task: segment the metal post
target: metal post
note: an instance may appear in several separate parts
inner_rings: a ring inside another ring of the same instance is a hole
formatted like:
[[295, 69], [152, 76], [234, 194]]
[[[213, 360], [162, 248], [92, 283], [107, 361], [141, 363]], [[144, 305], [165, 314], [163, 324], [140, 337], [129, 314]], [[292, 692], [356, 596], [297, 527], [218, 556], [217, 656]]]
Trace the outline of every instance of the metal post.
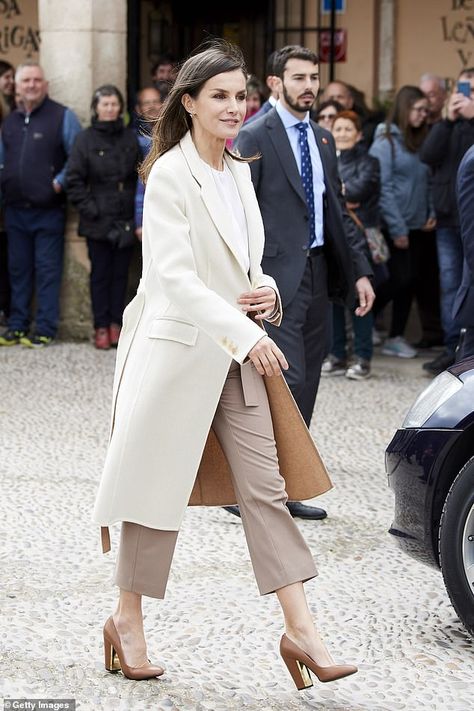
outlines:
[[331, 0], [330, 30], [330, 45], [329, 68], [329, 78], [330, 82], [334, 81], [335, 77], [335, 42], [336, 20], [336, 0]]
[[139, 53], [140, 41], [140, 33], [141, 3], [129, 2], [127, 4], [127, 102], [130, 115], [131, 117], [135, 104], [136, 94], [141, 85], [140, 72], [140, 57]]

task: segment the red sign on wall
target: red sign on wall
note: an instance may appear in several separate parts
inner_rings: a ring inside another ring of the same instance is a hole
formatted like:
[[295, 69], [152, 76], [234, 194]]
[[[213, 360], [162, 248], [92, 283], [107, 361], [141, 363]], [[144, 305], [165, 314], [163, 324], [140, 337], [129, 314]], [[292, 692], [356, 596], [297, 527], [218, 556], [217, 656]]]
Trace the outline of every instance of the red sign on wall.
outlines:
[[[334, 62], [347, 62], [347, 30], [343, 29], [337, 29], [334, 33]], [[324, 30], [320, 33], [319, 52], [319, 58], [321, 63], [326, 63], [330, 62], [331, 46], [331, 30]]]

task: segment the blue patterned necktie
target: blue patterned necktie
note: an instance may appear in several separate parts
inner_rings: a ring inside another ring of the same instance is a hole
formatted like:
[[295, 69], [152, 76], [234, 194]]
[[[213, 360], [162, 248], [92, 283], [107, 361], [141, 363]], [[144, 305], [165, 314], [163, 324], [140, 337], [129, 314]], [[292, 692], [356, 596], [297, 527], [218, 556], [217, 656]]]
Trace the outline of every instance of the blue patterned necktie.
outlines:
[[315, 213], [313, 183], [313, 173], [309, 145], [307, 135], [307, 131], [309, 127], [309, 123], [303, 122], [298, 122], [295, 127], [299, 130], [299, 143], [301, 151], [301, 177], [310, 217], [310, 225], [309, 246], [310, 248], [315, 239]]

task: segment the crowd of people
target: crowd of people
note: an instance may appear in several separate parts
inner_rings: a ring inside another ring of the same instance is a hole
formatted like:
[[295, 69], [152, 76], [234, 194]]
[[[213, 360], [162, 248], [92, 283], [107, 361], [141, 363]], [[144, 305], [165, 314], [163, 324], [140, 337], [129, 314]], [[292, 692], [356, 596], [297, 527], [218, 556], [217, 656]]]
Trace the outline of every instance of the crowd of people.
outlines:
[[[474, 143], [474, 68], [463, 69], [450, 92], [443, 77], [424, 73], [417, 86], [405, 85], [397, 92], [386, 116], [368, 109], [352, 87], [341, 82], [333, 82], [325, 89], [315, 113], [317, 124], [333, 133], [347, 204], [366, 233], [374, 264], [376, 297], [373, 312], [372, 344], [381, 346], [381, 354], [410, 358], [439, 346], [440, 353], [422, 365], [428, 375], [438, 374], [454, 363], [463, 325], [453, 314], [454, 301], [462, 280], [463, 252], [457, 207], [456, 176], [462, 157]], [[356, 362], [348, 366], [345, 346], [348, 330], [337, 305], [333, 309], [333, 342], [329, 356], [323, 365], [323, 374], [360, 379], [370, 376], [371, 344], [368, 335], [361, 346], [363, 323], [354, 322], [352, 347]], [[410, 343], [407, 337], [407, 326], [413, 300], [417, 306], [421, 335], [417, 343]], [[468, 85], [469, 91], [459, 92], [460, 81]], [[354, 111], [351, 118], [346, 111]]]
[[[456, 176], [462, 157], [474, 142], [474, 67], [462, 70], [456, 82], [449, 91], [445, 78], [429, 73], [422, 75], [417, 86], [401, 86], [387, 111], [369, 109], [362, 91], [342, 81], [332, 81], [322, 92], [311, 113], [318, 125], [332, 133], [335, 140], [340, 177], [344, 185], [346, 204], [358, 225], [365, 232], [373, 263], [376, 298], [373, 313], [362, 319], [349, 319], [339, 305], [333, 304], [332, 346], [322, 368], [322, 375], [345, 375], [351, 379], [359, 380], [369, 378], [373, 345], [381, 346], [380, 353], [403, 358], [412, 358], [438, 347], [440, 353], [422, 365], [427, 374], [436, 375], [454, 362], [463, 324], [453, 316], [453, 305], [463, 275], [463, 251], [457, 211]], [[267, 69], [266, 82], [270, 95], [251, 122], [276, 105], [278, 97], [273, 88], [274, 75], [272, 65], [275, 55], [270, 55]], [[417, 304], [421, 334], [416, 344], [407, 340], [407, 325], [413, 301]], [[463, 83], [470, 89], [463, 94], [458, 88]]]
[[[455, 186], [458, 167], [467, 149], [474, 144], [474, 68], [464, 69], [449, 91], [444, 78], [428, 73], [420, 77], [418, 84], [400, 87], [387, 111], [370, 109], [361, 90], [342, 81], [331, 81], [317, 96], [310, 110], [311, 119], [333, 136], [346, 207], [358, 230], [364, 232], [376, 296], [374, 309], [362, 318], [353, 316], [339, 303], [333, 303], [328, 352], [322, 366], [322, 376], [344, 375], [356, 381], [370, 377], [374, 346], [380, 346], [380, 353], [409, 359], [438, 347], [437, 356], [422, 365], [428, 374], [436, 375], [455, 361], [462, 325], [453, 315], [454, 300], [462, 279], [463, 255]], [[144, 184], [138, 177], [138, 167], [149, 151], [151, 131], [173, 85], [177, 70], [176, 58], [165, 55], [151, 68], [150, 83], [137, 93], [133, 115], [129, 116], [119, 89], [111, 84], [98, 87], [91, 100], [91, 125], [82, 129], [74, 113], [48, 96], [48, 84], [41, 67], [31, 62], [16, 68], [4, 61], [0, 62], [0, 86], [2, 222], [0, 244], [0, 345], [46, 346], [55, 340], [58, 326], [67, 201], [79, 211], [79, 234], [86, 239], [91, 268], [90, 287], [95, 345], [99, 350], [117, 346], [119, 337], [134, 244], [141, 239]], [[279, 99], [275, 65], [278, 49], [268, 57], [264, 82], [253, 74], [248, 74], [245, 126], [253, 124], [275, 107]], [[413, 344], [406, 334], [413, 303], [417, 304], [421, 337]], [[229, 149], [238, 146], [238, 139], [226, 142]], [[33, 296], [37, 307], [34, 319], [31, 312]]]
[[[86, 239], [90, 265], [90, 289], [95, 347], [104, 351], [117, 346], [126, 302], [130, 263], [136, 242], [140, 240], [144, 186], [138, 179], [138, 167], [149, 149], [151, 128], [161, 109], [171, 86], [175, 67], [171, 58], [165, 57], [152, 68], [150, 84], [137, 93], [133, 116], [127, 116], [124, 99], [119, 89], [113, 85], [100, 85], [91, 97], [91, 125], [83, 129], [75, 113], [49, 97], [47, 80], [40, 65], [31, 61], [15, 68], [6, 62], [0, 62], [0, 112], [1, 126], [0, 149], [2, 211], [3, 226], [0, 235], [0, 322], [4, 328], [0, 336], [0, 346], [22, 345], [37, 348], [49, 345], [56, 339], [60, 313], [60, 290], [63, 270], [66, 211], [68, 203], [77, 209], [79, 220], [78, 233]], [[31, 314], [33, 300], [37, 311]]]

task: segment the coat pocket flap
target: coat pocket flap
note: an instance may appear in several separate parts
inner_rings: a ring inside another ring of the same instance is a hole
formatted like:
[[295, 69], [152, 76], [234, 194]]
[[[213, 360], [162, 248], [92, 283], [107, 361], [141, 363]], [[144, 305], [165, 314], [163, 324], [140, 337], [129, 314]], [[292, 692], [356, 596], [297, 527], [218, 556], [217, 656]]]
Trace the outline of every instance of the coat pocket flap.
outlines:
[[151, 338], [158, 338], [175, 341], [191, 346], [195, 345], [198, 334], [198, 328], [191, 324], [179, 320], [162, 318], [151, 321], [148, 331], [147, 336]]

